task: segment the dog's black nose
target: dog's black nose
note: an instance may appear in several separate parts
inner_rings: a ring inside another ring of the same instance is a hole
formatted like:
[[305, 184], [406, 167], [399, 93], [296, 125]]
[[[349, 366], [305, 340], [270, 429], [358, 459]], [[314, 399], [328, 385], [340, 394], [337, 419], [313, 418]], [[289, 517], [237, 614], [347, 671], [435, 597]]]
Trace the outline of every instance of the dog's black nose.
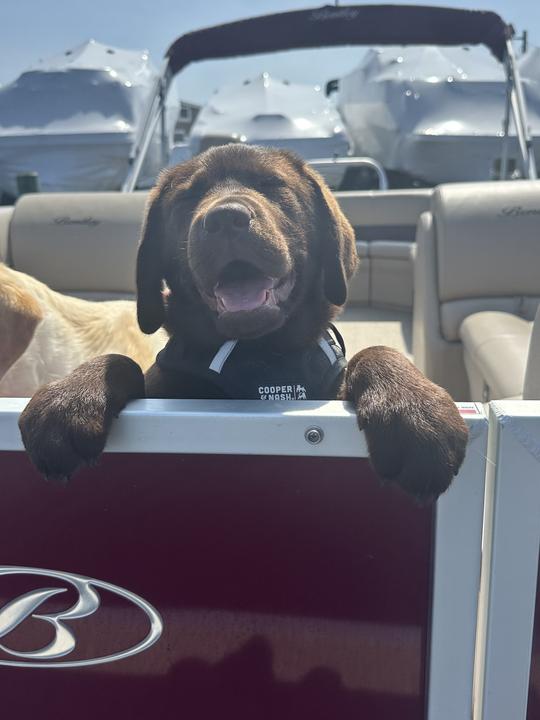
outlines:
[[203, 227], [205, 231], [211, 234], [226, 231], [231, 231], [235, 232], [247, 229], [251, 221], [251, 212], [247, 207], [239, 203], [231, 202], [215, 206], [206, 213], [203, 222]]

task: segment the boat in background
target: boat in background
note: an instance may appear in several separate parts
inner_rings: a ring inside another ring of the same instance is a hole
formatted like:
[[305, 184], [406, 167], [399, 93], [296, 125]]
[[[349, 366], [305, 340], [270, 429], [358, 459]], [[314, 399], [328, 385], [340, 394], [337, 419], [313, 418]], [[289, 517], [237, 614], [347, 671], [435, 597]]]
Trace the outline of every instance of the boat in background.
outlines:
[[[158, 74], [145, 51], [124, 50], [91, 40], [39, 63], [20, 75], [16, 80], [0, 89], [0, 193], [14, 197], [18, 195], [17, 176], [22, 173], [37, 173], [41, 191], [86, 191], [119, 190], [128, 170], [129, 159]], [[139, 186], [150, 184], [163, 164], [161, 136], [156, 132], [151, 140], [139, 181]], [[172, 146], [179, 105], [173, 93], [169, 93], [164, 114], [165, 133], [168, 143]]]
[[[418, 46], [414, 47], [389, 46], [368, 50], [359, 66], [339, 81], [338, 107], [353, 139], [355, 153], [370, 155], [379, 161], [389, 174], [391, 184], [435, 184], [446, 182], [498, 179], [501, 173], [503, 124], [507, 87], [503, 66], [483, 47]], [[519, 59], [519, 65], [528, 111], [527, 117], [537, 161], [540, 157], [540, 51], [536, 49]], [[508, 143], [508, 176], [519, 176], [519, 146], [512, 126]]]
[[524, 85], [527, 103], [527, 107], [529, 123], [532, 124], [536, 144], [535, 145], [537, 165], [540, 165], [540, 61], [540, 47], [533, 47], [521, 56], [518, 62], [520, 74], [524, 81]]
[[[351, 140], [335, 105], [326, 97], [320, 86], [292, 83], [271, 77], [269, 73], [265, 72], [255, 78], [224, 86], [215, 92], [200, 112], [191, 130], [188, 141], [190, 155], [195, 155], [212, 146], [233, 143], [255, 144], [292, 150], [307, 160], [322, 158], [342, 158], [351, 155]], [[324, 167], [327, 181], [333, 188], [339, 186], [346, 171], [346, 165], [332, 164]]]

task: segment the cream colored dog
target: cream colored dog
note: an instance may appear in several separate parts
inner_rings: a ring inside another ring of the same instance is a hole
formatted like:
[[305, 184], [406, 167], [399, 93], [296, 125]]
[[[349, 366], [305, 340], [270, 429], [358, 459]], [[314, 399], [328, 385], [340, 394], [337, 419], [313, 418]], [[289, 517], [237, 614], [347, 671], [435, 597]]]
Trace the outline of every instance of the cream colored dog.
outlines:
[[155, 362], [156, 353], [166, 344], [167, 336], [163, 329], [150, 336], [142, 334], [137, 323], [135, 302], [126, 300], [95, 302], [72, 297], [54, 291], [33, 277], [9, 268], [0, 263], [0, 397], [29, 397], [42, 385], [64, 377], [82, 363], [101, 354], [116, 353], [126, 355], [134, 360], [145, 370]]

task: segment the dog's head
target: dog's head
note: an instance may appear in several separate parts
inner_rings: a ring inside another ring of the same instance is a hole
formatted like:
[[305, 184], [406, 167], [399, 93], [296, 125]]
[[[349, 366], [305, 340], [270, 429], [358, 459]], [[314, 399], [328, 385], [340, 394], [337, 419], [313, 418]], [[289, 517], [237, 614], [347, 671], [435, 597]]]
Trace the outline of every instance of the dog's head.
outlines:
[[[356, 266], [354, 232], [322, 179], [298, 157], [288, 152], [240, 145], [229, 145], [210, 149], [185, 163], [164, 171], [150, 195], [137, 263], [138, 315], [143, 332], [152, 333], [164, 323], [171, 332], [196, 336], [207, 341], [223, 338], [256, 338], [288, 327], [289, 334], [316, 335], [346, 301], [347, 283]], [[162, 291], [164, 280], [168, 289], [166, 308]]]

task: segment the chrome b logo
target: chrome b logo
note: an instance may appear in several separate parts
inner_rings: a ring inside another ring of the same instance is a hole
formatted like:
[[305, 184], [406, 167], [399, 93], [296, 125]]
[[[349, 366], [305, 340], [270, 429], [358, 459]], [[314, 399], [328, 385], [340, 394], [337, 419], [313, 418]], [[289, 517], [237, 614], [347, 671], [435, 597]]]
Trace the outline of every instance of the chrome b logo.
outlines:
[[[53, 596], [66, 592], [68, 588], [46, 587], [31, 591], [17, 597], [0, 607], [0, 651], [8, 655], [7, 659], [0, 658], [0, 665], [24, 667], [75, 667], [100, 664], [120, 660], [134, 655], [147, 649], [157, 641], [161, 635], [163, 627], [159, 614], [148, 602], [132, 592], [105, 582], [65, 572], [14, 566], [0, 566], [0, 580], [6, 575], [31, 575], [60, 580], [74, 589], [78, 596], [76, 602], [69, 608], [61, 612], [41, 614], [37, 612], [42, 604]], [[148, 633], [144, 639], [128, 649], [99, 657], [80, 660], [64, 660], [77, 646], [76, 635], [72, 628], [71, 622], [93, 615], [100, 607], [100, 597], [97, 589], [102, 589], [121, 597], [138, 607], [145, 614], [149, 624]], [[13, 649], [2, 643], [2, 639], [30, 617], [45, 622], [53, 627], [54, 637], [47, 645], [23, 652]], [[65, 623], [70, 623], [69, 628]]]

